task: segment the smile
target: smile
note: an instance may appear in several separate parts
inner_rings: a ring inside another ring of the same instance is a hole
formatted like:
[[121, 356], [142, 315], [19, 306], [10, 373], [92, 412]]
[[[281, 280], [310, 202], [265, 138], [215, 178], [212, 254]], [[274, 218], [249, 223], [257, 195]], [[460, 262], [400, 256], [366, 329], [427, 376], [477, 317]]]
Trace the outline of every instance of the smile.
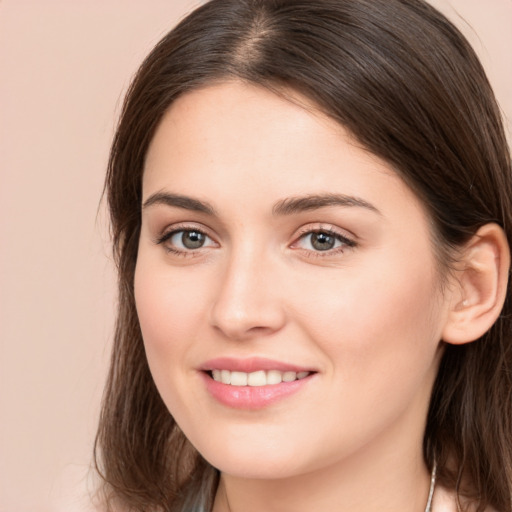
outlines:
[[303, 379], [309, 376], [312, 372], [306, 371], [297, 372], [293, 371], [266, 370], [260, 370], [249, 373], [240, 371], [235, 371], [215, 369], [211, 371], [211, 375], [214, 381], [233, 386], [246, 386], [257, 387], [280, 384], [283, 382], [291, 382]]
[[269, 359], [256, 357], [248, 359], [228, 358], [217, 358], [204, 363], [199, 372], [209, 395], [217, 402], [232, 409], [257, 410], [268, 407], [308, 388], [318, 376], [318, 370]]

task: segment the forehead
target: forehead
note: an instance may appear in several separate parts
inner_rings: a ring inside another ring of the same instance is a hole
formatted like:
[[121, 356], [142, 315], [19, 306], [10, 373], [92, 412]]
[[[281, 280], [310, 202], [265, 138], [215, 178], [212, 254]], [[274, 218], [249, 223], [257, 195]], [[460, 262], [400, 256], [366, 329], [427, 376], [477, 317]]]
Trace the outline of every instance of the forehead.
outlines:
[[[288, 100], [264, 88], [238, 82], [227, 82], [192, 91], [178, 98], [166, 112], [151, 142], [145, 162], [145, 174], [151, 173], [165, 161], [184, 163], [186, 157], [191, 167], [207, 158], [212, 168], [218, 162], [231, 165], [233, 174], [249, 168], [249, 161], [253, 167], [267, 167], [271, 163], [280, 164], [281, 173], [285, 171], [284, 161], [296, 161], [299, 155], [321, 161], [327, 161], [344, 153], [346, 159], [368, 162], [372, 168], [391, 174], [395, 174], [374, 156], [360, 148], [358, 144], [341, 125], [323, 114], [305, 98], [295, 93], [287, 95]], [[311, 174], [318, 175], [318, 166]]]
[[[338, 137], [347, 135], [340, 125], [322, 114], [304, 97], [287, 91], [286, 98], [261, 87], [235, 81], [210, 86], [187, 93], [176, 100], [167, 111], [151, 144], [146, 162], [146, 171], [151, 169], [155, 156], [170, 156], [170, 144], [176, 158], [186, 154], [188, 159], [196, 155], [198, 161], [206, 156], [211, 159], [218, 156], [224, 162], [235, 164], [237, 160], [243, 161], [246, 168], [248, 152], [253, 155], [251, 160], [267, 165], [271, 161], [277, 161], [287, 150], [290, 160], [295, 154], [318, 150], [323, 143], [330, 145]], [[164, 145], [168, 146], [169, 151], [163, 154]], [[307, 138], [308, 144], [297, 144]]]
[[145, 198], [161, 189], [205, 199], [210, 203], [238, 203], [246, 209], [251, 205], [265, 207], [287, 197], [307, 194], [338, 193], [361, 197], [370, 202], [381, 202], [385, 198], [418, 209], [422, 209], [417, 199], [390, 166], [363, 148], [341, 125], [322, 113], [304, 97], [292, 92], [285, 98], [263, 88], [239, 82], [230, 82], [214, 85], [185, 94], [173, 103], [164, 116], [151, 143], [146, 160], [143, 184]]

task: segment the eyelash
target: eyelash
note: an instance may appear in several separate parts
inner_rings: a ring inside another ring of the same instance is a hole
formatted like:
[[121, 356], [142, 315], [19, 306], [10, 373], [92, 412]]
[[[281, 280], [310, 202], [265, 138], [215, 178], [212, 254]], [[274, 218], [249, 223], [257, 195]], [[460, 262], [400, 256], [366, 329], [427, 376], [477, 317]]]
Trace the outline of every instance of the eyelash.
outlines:
[[177, 234], [190, 232], [198, 233], [206, 237], [211, 240], [214, 240], [206, 232], [205, 230], [193, 226], [185, 225], [180, 226], [175, 226], [174, 229], [163, 234], [154, 241], [158, 245], [163, 245], [165, 249], [168, 253], [172, 253], [178, 256], [185, 257], [192, 257], [198, 255], [198, 251], [203, 248], [202, 247], [195, 250], [193, 249], [184, 250], [178, 249], [167, 244], [166, 244], [171, 238]]
[[[291, 245], [292, 248], [307, 237], [315, 234], [324, 234], [333, 238], [342, 245], [323, 251], [306, 249], [303, 251], [307, 257], [326, 257], [336, 255], [344, 252], [349, 248], [353, 248], [358, 245], [355, 241], [338, 232], [331, 227], [327, 228], [320, 227], [316, 228], [306, 228], [298, 234], [295, 240]], [[164, 245], [166, 251], [182, 257], [190, 257], [197, 256], [202, 247], [195, 249], [181, 250], [166, 244], [172, 237], [180, 233], [192, 232], [201, 234], [211, 240], [214, 240], [204, 230], [193, 226], [185, 225], [187, 226], [178, 226], [162, 235], [155, 240], [156, 245]]]
[[340, 233], [331, 227], [323, 227], [321, 226], [317, 228], [306, 228], [301, 232], [298, 235], [295, 242], [293, 242], [292, 247], [308, 236], [315, 234], [323, 234], [333, 238], [340, 243], [340, 246], [323, 251], [317, 250], [305, 250], [306, 257], [319, 258], [333, 256], [343, 253], [348, 249], [356, 247], [358, 245], [355, 241]]

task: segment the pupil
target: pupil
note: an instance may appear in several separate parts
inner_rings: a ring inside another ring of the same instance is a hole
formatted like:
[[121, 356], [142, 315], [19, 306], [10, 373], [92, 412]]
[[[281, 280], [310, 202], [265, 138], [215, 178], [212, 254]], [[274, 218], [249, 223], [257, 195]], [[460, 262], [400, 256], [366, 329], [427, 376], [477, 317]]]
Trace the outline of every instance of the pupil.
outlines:
[[189, 249], [196, 249], [201, 247], [204, 243], [204, 236], [202, 233], [193, 231], [185, 231], [182, 236], [182, 242], [185, 247]]
[[333, 248], [335, 243], [334, 237], [328, 234], [324, 233], [312, 233], [311, 243], [314, 248], [320, 251], [325, 251]]

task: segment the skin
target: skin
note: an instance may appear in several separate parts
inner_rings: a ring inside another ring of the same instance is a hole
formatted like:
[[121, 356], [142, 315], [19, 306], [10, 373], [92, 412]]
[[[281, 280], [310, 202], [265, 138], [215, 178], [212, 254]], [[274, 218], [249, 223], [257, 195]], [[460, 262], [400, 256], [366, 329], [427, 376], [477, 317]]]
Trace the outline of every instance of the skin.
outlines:
[[[450, 286], [442, 289], [427, 216], [419, 200], [387, 164], [361, 148], [340, 125], [311, 108], [307, 109], [263, 89], [231, 81], [191, 92], [178, 99], [164, 116], [148, 151], [144, 176], [142, 226], [135, 279], [136, 303], [150, 369], [162, 398], [189, 440], [222, 475], [213, 512], [295, 511], [325, 510], [370, 512], [403, 510], [424, 512], [430, 478], [422, 458], [422, 440], [429, 399], [441, 355], [440, 340], [454, 302]], [[241, 410], [221, 404], [208, 393], [199, 369], [206, 360], [223, 356], [242, 358], [258, 356], [314, 369], [316, 373], [297, 393], [259, 410]], [[333, 205], [285, 214], [274, 214], [275, 205], [286, 199], [323, 194], [342, 194], [364, 201], [366, 205]], [[207, 203], [215, 209], [215, 215], [154, 200], [157, 193], [183, 195]], [[163, 234], [196, 229], [208, 235], [202, 248], [188, 249], [181, 245], [181, 232], [159, 244]], [[311, 231], [333, 231], [338, 238], [334, 249], [320, 252], [312, 243]]]

